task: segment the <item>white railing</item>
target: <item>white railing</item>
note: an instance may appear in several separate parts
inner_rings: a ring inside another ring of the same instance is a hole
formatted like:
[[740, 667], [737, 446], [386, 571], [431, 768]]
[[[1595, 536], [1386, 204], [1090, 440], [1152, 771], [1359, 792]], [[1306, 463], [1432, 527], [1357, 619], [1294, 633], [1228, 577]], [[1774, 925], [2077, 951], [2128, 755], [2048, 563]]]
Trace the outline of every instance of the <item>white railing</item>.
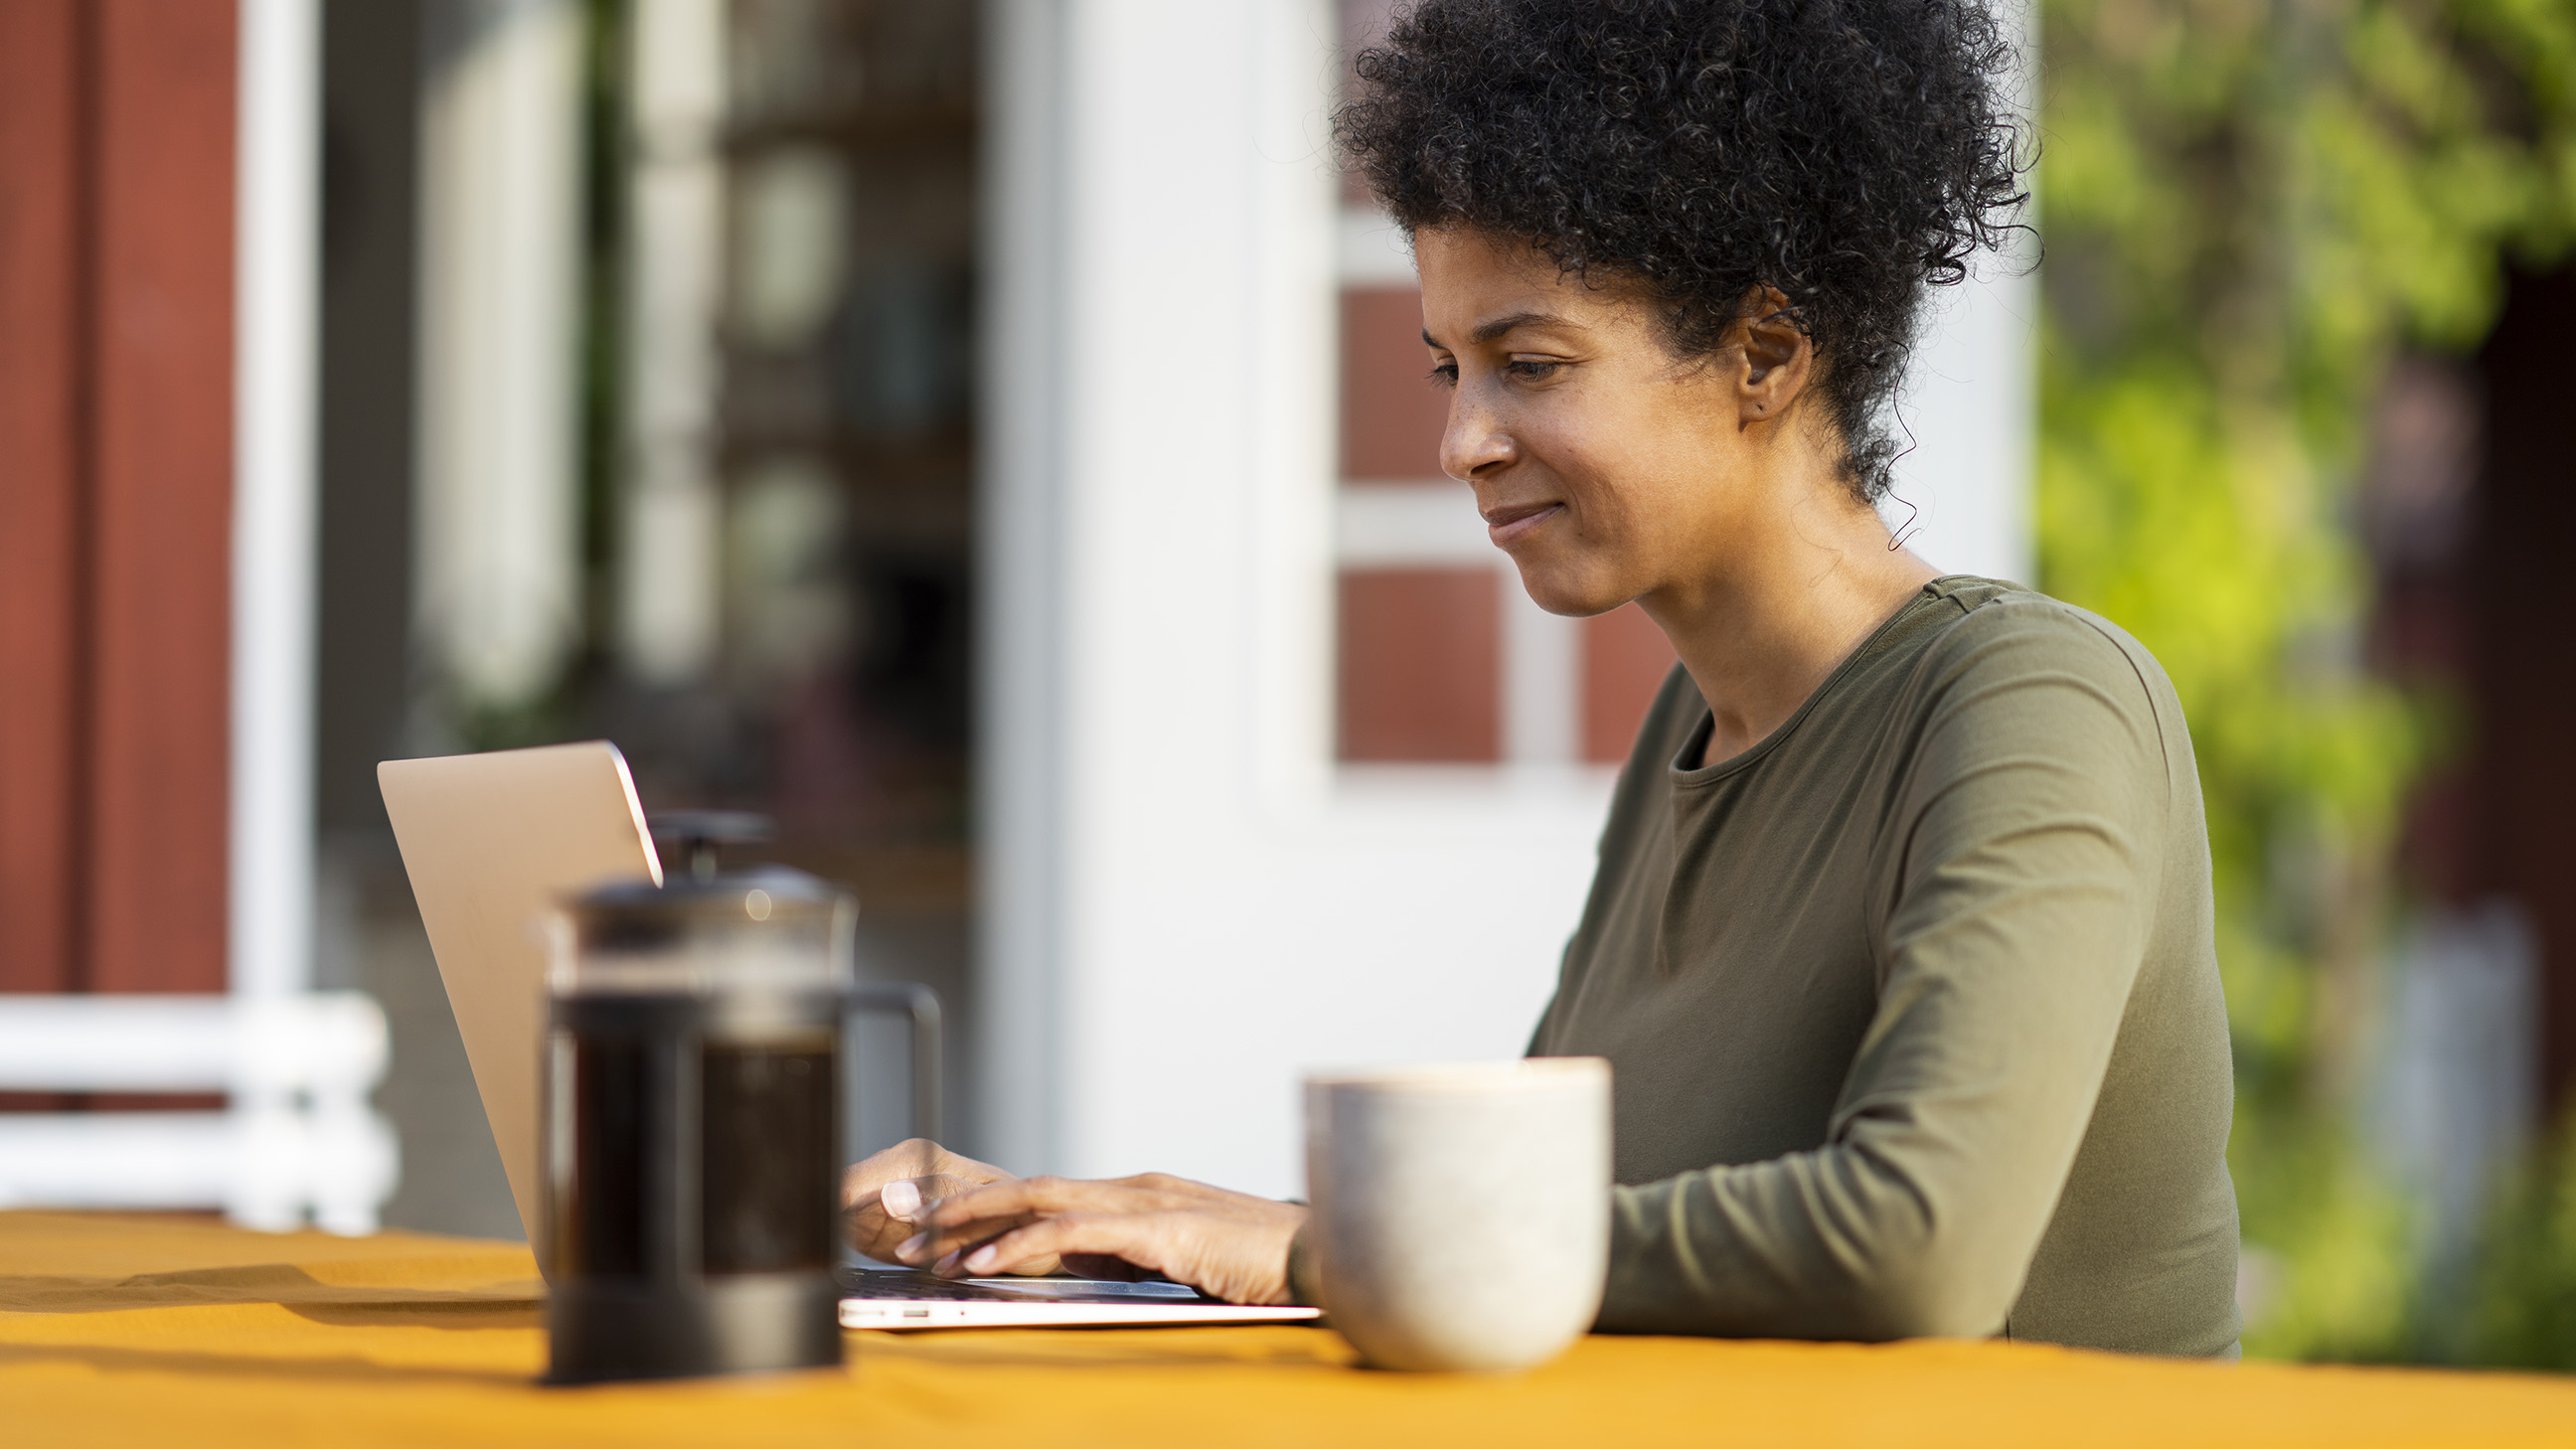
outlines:
[[387, 1028], [380, 1007], [359, 992], [324, 992], [255, 999], [226, 996], [0, 996], [0, 1092], [223, 1093], [227, 1107], [199, 1112], [0, 1113], [0, 1206], [219, 1208], [242, 1225], [280, 1231], [310, 1222], [338, 1234], [371, 1232], [398, 1179], [398, 1148], [391, 1127], [368, 1103], [388, 1060]]

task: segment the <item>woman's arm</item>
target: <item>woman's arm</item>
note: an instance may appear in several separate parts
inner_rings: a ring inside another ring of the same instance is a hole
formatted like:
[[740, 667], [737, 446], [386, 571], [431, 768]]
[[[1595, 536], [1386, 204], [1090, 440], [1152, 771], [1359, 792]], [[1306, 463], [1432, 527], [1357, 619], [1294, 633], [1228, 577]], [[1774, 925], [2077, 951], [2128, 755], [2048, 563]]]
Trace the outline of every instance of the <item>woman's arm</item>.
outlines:
[[1935, 659], [1934, 696], [1887, 850], [1879, 1004], [1851, 1068], [1822, 1147], [1759, 1163], [1717, 1167], [1615, 1192], [1611, 1275], [1600, 1323], [1612, 1329], [1848, 1338], [1991, 1334], [2002, 1330], [2081, 1144], [2155, 916], [2172, 799], [2166, 751], [2149, 689], [2123, 649], [2070, 611], [1967, 620]]

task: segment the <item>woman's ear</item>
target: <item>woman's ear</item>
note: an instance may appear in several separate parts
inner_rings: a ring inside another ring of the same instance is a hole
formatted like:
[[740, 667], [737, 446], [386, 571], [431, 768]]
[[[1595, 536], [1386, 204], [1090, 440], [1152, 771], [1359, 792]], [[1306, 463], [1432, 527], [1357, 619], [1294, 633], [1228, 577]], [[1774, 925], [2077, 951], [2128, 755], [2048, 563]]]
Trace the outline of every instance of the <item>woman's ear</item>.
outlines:
[[1786, 296], [1775, 288], [1763, 287], [1747, 293], [1736, 329], [1744, 367], [1738, 385], [1740, 424], [1745, 426], [1783, 416], [1800, 393], [1813, 368], [1813, 343], [1796, 321]]

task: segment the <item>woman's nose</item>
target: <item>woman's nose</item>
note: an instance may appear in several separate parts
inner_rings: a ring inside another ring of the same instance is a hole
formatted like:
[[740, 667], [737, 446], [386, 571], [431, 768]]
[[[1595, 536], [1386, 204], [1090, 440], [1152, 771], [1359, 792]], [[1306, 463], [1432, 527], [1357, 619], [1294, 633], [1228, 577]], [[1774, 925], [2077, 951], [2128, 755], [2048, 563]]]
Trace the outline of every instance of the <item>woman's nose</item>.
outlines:
[[1444, 473], [1458, 481], [1471, 481], [1479, 470], [1509, 462], [1514, 452], [1512, 440], [1490, 407], [1471, 389], [1463, 385], [1452, 393], [1447, 423], [1441, 444], [1440, 461]]

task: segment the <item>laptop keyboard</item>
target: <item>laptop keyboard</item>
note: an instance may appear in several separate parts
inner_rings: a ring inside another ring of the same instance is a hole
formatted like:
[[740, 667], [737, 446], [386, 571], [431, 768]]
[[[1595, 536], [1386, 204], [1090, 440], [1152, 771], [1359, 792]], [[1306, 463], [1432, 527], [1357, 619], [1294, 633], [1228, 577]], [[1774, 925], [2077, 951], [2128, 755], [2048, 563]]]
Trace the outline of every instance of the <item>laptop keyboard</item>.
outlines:
[[1167, 1281], [1130, 1282], [1061, 1278], [945, 1279], [919, 1270], [842, 1268], [840, 1275], [843, 1296], [855, 1299], [1104, 1303], [1163, 1302], [1212, 1302], [1191, 1287]]

